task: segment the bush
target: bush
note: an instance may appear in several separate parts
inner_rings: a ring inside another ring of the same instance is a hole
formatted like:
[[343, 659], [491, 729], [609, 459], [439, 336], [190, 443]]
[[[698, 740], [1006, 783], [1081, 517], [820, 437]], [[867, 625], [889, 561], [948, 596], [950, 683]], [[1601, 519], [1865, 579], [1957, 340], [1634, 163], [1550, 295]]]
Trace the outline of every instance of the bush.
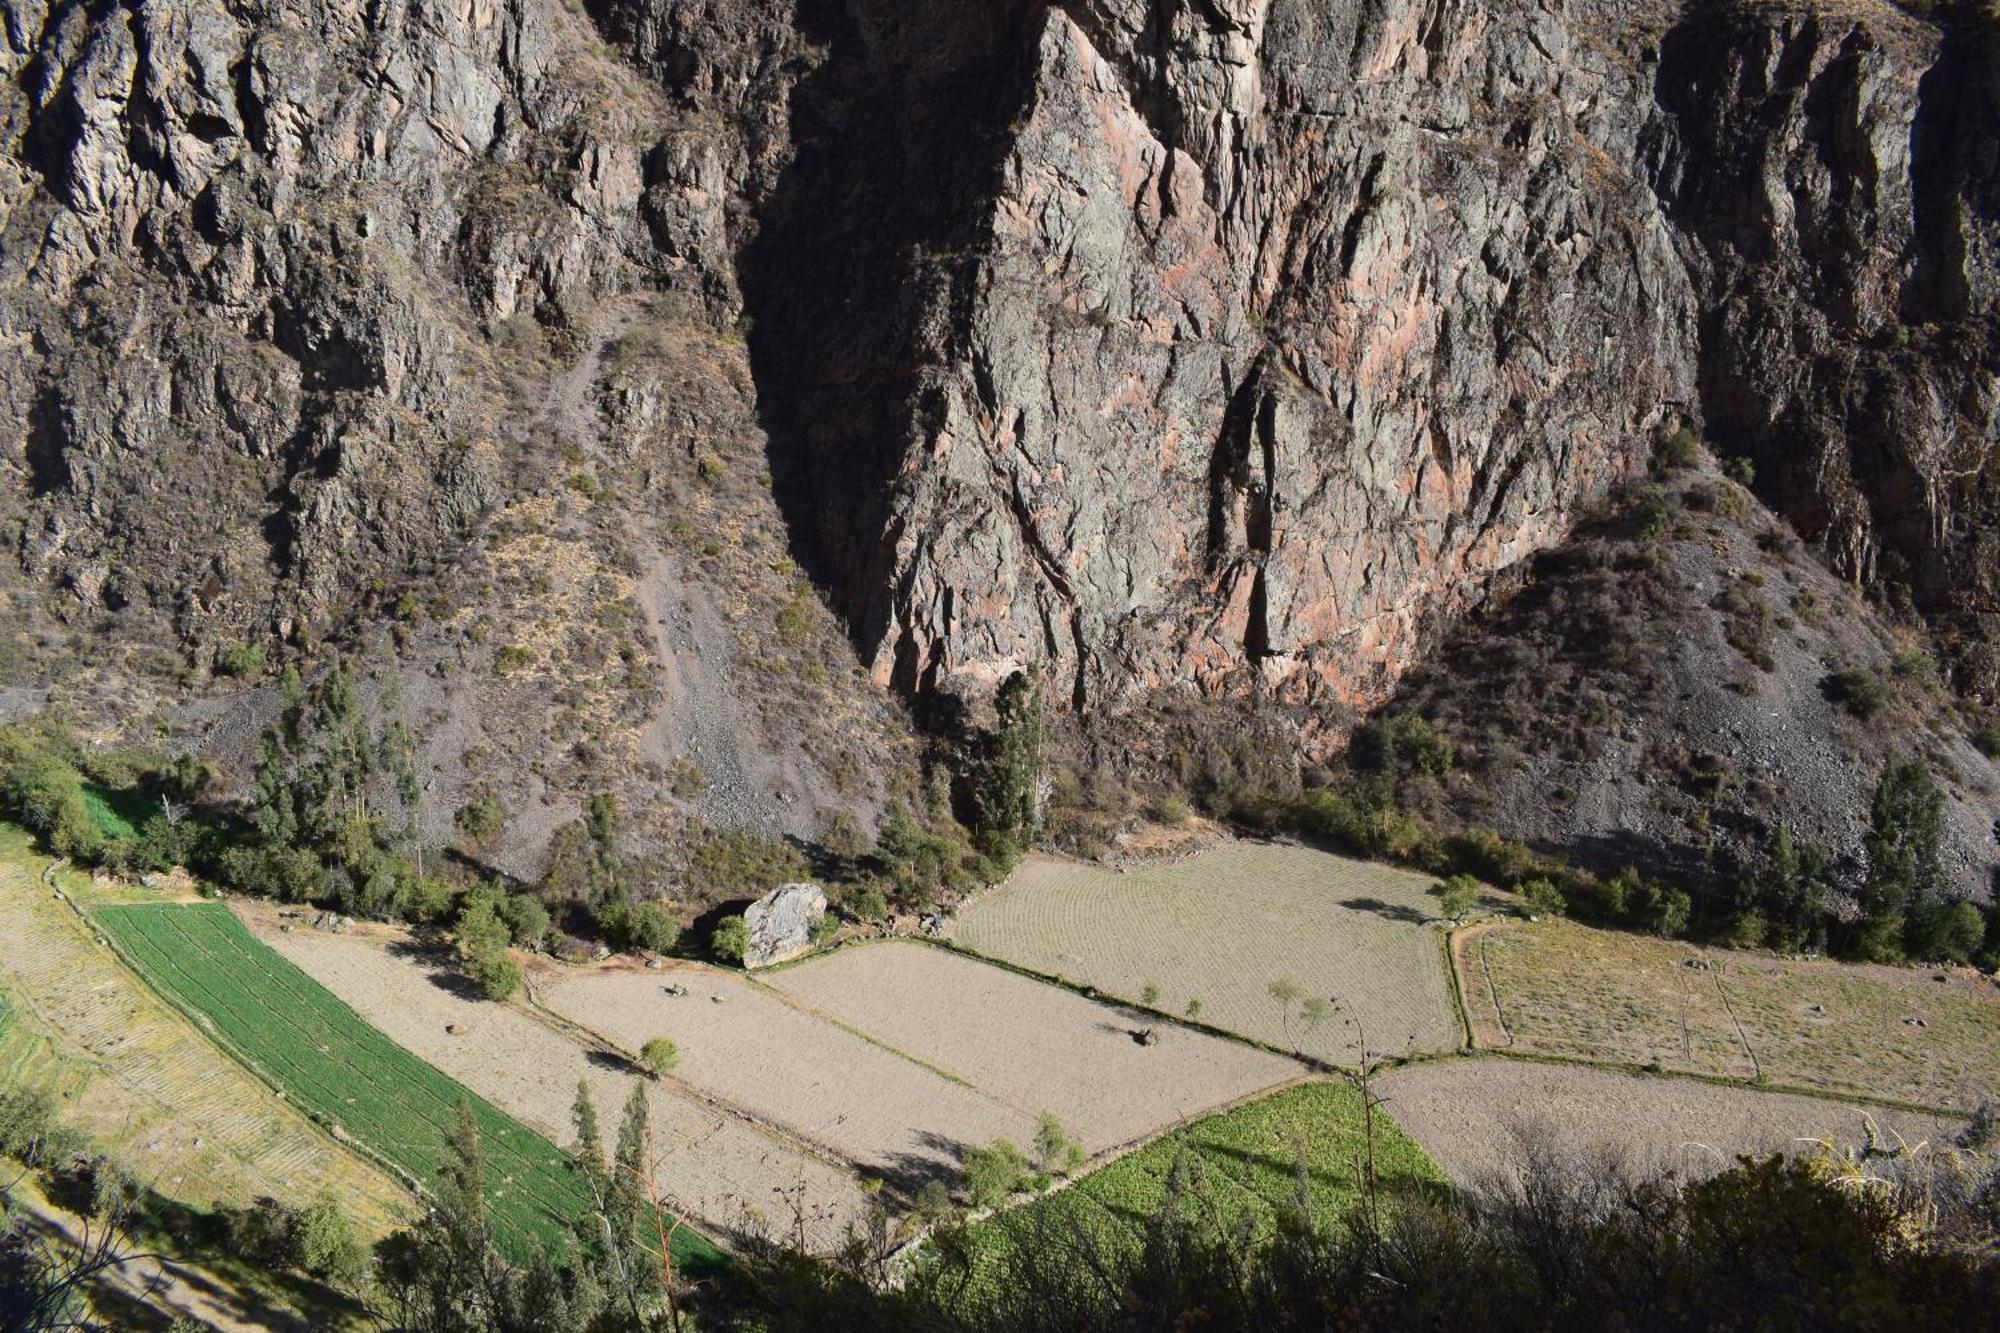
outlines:
[[757, 897], [779, 884], [801, 880], [810, 872], [803, 855], [788, 842], [744, 829], [705, 829], [690, 859], [689, 875], [697, 896], [712, 899]]
[[1654, 457], [1655, 464], [1663, 471], [1670, 472], [1691, 466], [1697, 461], [1702, 451], [1701, 438], [1688, 426], [1682, 425], [1669, 434], [1661, 438], [1655, 446]]
[[738, 964], [742, 964], [749, 942], [749, 931], [746, 919], [741, 914], [724, 917], [714, 928], [711, 938], [711, 949], [715, 957], [723, 961]]
[[18, 1159], [31, 1166], [59, 1166], [84, 1149], [85, 1141], [81, 1134], [62, 1124], [58, 1118], [55, 1098], [45, 1090], [27, 1087], [0, 1090], [0, 1152]]
[[539, 898], [530, 893], [517, 893], [504, 899], [497, 907], [499, 918], [506, 923], [513, 943], [517, 946], [530, 949], [539, 948], [546, 938], [551, 924], [550, 914]]
[[963, 1150], [964, 1183], [969, 1200], [976, 1207], [994, 1207], [1023, 1187], [1028, 1175], [1029, 1163], [1018, 1148], [1007, 1139], [996, 1139], [984, 1147], [970, 1146]]
[[1673, 496], [1662, 486], [1650, 485], [1641, 492], [1634, 508], [1636, 534], [1641, 540], [1652, 541], [1668, 535], [1680, 518], [1680, 506]]
[[95, 859], [104, 846], [104, 838], [85, 800], [83, 775], [70, 761], [46, 743], [15, 728], [0, 729], [0, 810], [38, 835], [56, 854], [86, 861]]
[[342, 1286], [355, 1287], [365, 1280], [368, 1272], [367, 1255], [336, 1200], [324, 1194], [297, 1216], [291, 1229], [291, 1260], [300, 1269], [313, 1276]]
[[1457, 874], [1433, 886], [1428, 892], [1439, 900], [1441, 912], [1455, 923], [1460, 922], [1478, 906], [1481, 895], [1481, 884], [1469, 875]]
[[1523, 905], [1531, 917], [1561, 917], [1567, 912], [1567, 902], [1561, 890], [1550, 879], [1538, 877], [1522, 883], [1518, 890], [1523, 900]]
[[1989, 758], [2000, 759], [2000, 717], [1990, 717], [1985, 720], [1973, 731], [1971, 738], [1973, 745]]
[[890, 912], [890, 905], [886, 894], [878, 884], [870, 882], [850, 890], [843, 898], [842, 908], [850, 917], [858, 922], [878, 922], [887, 918]]
[[1033, 1145], [1036, 1163], [1040, 1170], [1057, 1176], [1067, 1176], [1079, 1168], [1087, 1158], [1080, 1143], [1069, 1135], [1055, 1114], [1045, 1111], [1039, 1117]]
[[225, 648], [218, 654], [217, 668], [223, 675], [237, 678], [255, 676], [263, 670], [267, 658], [262, 644], [246, 643]]
[[475, 956], [467, 961], [468, 973], [488, 1000], [502, 1001], [514, 994], [520, 987], [522, 975], [518, 966], [501, 950]]
[[634, 904], [621, 899], [608, 904], [600, 914], [599, 923], [608, 944], [619, 951], [640, 950], [666, 952], [677, 943], [680, 933], [680, 922], [657, 901]]
[[1861, 720], [1868, 720], [1879, 714], [1888, 702], [1889, 693], [1886, 685], [1876, 672], [1859, 667], [1830, 673], [1823, 681], [1823, 689], [1828, 698]]
[[482, 790], [456, 812], [455, 823], [474, 847], [484, 847], [499, 838], [504, 831], [504, 811], [496, 796], [489, 790]]
[[1186, 823], [1191, 816], [1192, 812], [1186, 800], [1176, 793], [1168, 795], [1161, 800], [1158, 807], [1158, 817], [1162, 823], [1177, 826]]
[[642, 1048], [641, 1055], [644, 1064], [654, 1077], [662, 1076], [678, 1065], [679, 1051], [676, 1043], [669, 1038], [662, 1036], [647, 1041]]

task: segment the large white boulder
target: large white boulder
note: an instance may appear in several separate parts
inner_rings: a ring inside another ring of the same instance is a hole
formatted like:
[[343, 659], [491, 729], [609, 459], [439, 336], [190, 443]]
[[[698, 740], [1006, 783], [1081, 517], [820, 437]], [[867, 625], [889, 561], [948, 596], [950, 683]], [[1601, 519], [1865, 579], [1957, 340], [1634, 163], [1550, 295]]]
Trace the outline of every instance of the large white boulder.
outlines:
[[813, 945], [814, 929], [825, 914], [828, 898], [819, 886], [806, 882], [783, 884], [753, 904], [744, 914], [749, 934], [743, 963], [749, 968], [763, 967], [790, 959], [808, 951]]

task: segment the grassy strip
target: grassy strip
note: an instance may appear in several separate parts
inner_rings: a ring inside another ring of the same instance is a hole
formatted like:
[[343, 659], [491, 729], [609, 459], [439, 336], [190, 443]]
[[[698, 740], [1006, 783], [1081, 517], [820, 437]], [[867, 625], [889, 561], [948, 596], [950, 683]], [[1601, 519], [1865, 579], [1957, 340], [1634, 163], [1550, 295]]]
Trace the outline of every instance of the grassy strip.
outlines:
[[[586, 1201], [563, 1153], [539, 1135], [401, 1048], [296, 967], [254, 938], [223, 904], [162, 905], [101, 908], [95, 917], [156, 991], [212, 1034], [225, 1049], [321, 1123], [341, 1125], [343, 1134], [408, 1178], [431, 1182], [444, 1158], [444, 1131], [459, 1100], [472, 1104], [487, 1157], [495, 1222], [517, 1252], [529, 1241], [560, 1244], [569, 1220], [582, 1212]], [[720, 1252], [703, 1236], [684, 1229], [675, 1239], [677, 1261], [695, 1268], [721, 1261]]]
[[157, 802], [151, 797], [135, 790], [118, 790], [93, 782], [84, 782], [81, 792], [84, 805], [93, 822], [104, 836], [129, 841], [137, 838], [140, 828], [147, 819], [158, 812]]
[[[1289, 1088], [1193, 1123], [1021, 1207], [973, 1223], [966, 1235], [977, 1287], [1003, 1280], [1012, 1262], [1053, 1263], [1095, 1252], [1132, 1254], [1142, 1245], [1145, 1226], [1168, 1200], [1177, 1161], [1189, 1189], [1180, 1202], [1181, 1210], [1228, 1232], [1245, 1225], [1255, 1240], [1269, 1238], [1281, 1210], [1304, 1196], [1317, 1217], [1345, 1217], [1361, 1200], [1360, 1161], [1364, 1146], [1363, 1108], [1359, 1091], [1342, 1082], [1313, 1082]], [[1377, 1112], [1374, 1128], [1377, 1179], [1389, 1198], [1449, 1191], [1445, 1175], [1387, 1115]]]

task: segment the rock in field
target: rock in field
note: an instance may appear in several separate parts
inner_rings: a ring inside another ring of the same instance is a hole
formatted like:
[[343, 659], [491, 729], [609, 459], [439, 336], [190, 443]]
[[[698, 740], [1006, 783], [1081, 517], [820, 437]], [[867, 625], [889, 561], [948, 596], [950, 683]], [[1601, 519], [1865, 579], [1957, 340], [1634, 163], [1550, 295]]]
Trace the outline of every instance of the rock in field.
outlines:
[[823, 890], [816, 884], [801, 882], [783, 885], [761, 898], [744, 913], [749, 935], [744, 957], [745, 966], [751, 968], [766, 966], [800, 955], [812, 947], [814, 927], [824, 915], [828, 903]]

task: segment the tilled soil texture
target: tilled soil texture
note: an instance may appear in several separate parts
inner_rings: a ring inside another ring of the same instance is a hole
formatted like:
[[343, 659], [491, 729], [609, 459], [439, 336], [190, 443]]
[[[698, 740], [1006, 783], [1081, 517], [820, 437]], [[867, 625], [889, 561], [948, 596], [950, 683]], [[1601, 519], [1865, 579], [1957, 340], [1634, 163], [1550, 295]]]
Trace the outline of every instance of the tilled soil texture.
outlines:
[[1520, 1168], [1530, 1153], [1549, 1147], [1563, 1155], [1607, 1156], [1637, 1171], [1666, 1169], [1703, 1176], [1733, 1166], [1739, 1153], [1811, 1152], [1822, 1139], [1843, 1150], [1864, 1143], [1871, 1124], [1885, 1145], [1950, 1144], [1963, 1124], [1955, 1120], [1807, 1096], [1725, 1086], [1684, 1077], [1631, 1074], [1602, 1069], [1497, 1058], [1440, 1060], [1390, 1071], [1374, 1082], [1387, 1111], [1456, 1182], [1471, 1186]]
[[948, 950], [910, 941], [854, 946], [770, 974], [768, 982], [795, 1001], [949, 1075], [1030, 1118], [1049, 1111], [1095, 1156], [1300, 1076], [1301, 1068], [1289, 1060], [1220, 1038], [1165, 1024]]
[[[1374, 1054], [1402, 1055], [1454, 1050], [1460, 1043], [1433, 919], [1432, 878], [1294, 845], [1235, 842], [1171, 864], [1116, 869], [1046, 856], [1030, 856], [1007, 883], [966, 910], [956, 925], [957, 940], [980, 953], [1091, 986], [1128, 1000], [1140, 1000], [1154, 986], [1157, 1006], [1284, 1049], [1345, 1065], [1358, 1064], [1364, 1044]], [[1294, 988], [1289, 1001], [1272, 991], [1286, 981]]]
[[[571, 1116], [579, 1079], [589, 1083], [602, 1125], [613, 1126], [637, 1078], [620, 1062], [558, 1031], [520, 1008], [474, 998], [457, 975], [417, 954], [402, 939], [386, 933], [338, 935], [303, 929], [281, 932], [275, 914], [251, 909], [244, 916], [260, 937], [406, 1049], [562, 1145], [574, 1144]], [[719, 1240], [749, 1231], [790, 1235], [800, 1212], [813, 1249], [832, 1249], [865, 1211], [866, 1200], [853, 1174], [787, 1143], [738, 1116], [649, 1081], [656, 1179], [662, 1193]]]
[[930, 1178], [955, 1179], [964, 1147], [1003, 1137], [1025, 1147], [1035, 1131], [1035, 1108], [1022, 1109], [798, 1006], [783, 995], [735, 974], [691, 964], [644, 972], [603, 971], [562, 979], [541, 996], [548, 1008], [635, 1053], [656, 1036], [672, 1039], [680, 1052], [672, 1077], [908, 1188]]

